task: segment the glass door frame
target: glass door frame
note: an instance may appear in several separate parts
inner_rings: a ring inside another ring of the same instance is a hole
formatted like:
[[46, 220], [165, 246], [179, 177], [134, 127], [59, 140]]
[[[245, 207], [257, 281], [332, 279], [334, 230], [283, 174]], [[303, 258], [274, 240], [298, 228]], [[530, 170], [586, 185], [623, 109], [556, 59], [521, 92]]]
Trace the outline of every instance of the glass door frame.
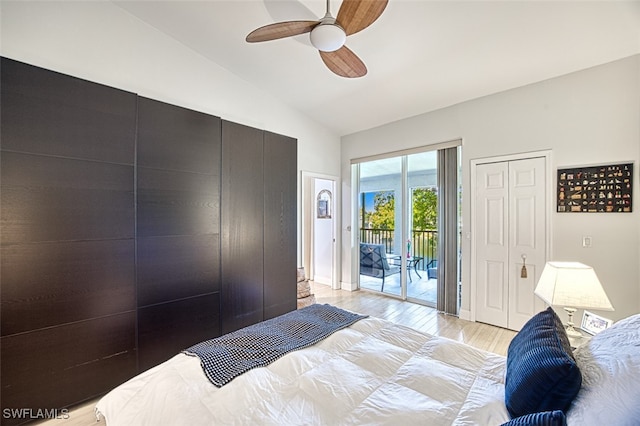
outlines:
[[[404, 154], [401, 158], [401, 208], [401, 212], [400, 216], [402, 219], [400, 224], [401, 228], [401, 248], [404, 248], [404, 242], [408, 241], [409, 237], [408, 226], [411, 222], [410, 219], [409, 204], [408, 199], [409, 193], [407, 172], [408, 156]], [[404, 254], [404, 250], [401, 250], [401, 274], [400, 278], [401, 294], [401, 300], [407, 300], [408, 290], [407, 275], [407, 258]]]
[[[400, 156], [388, 156], [383, 159], [393, 159], [398, 158], [400, 161], [400, 169], [398, 173], [400, 176], [400, 190], [394, 190], [394, 234], [393, 232], [394, 246], [400, 247], [400, 264], [390, 266], [399, 266], [400, 293], [387, 292], [361, 286], [360, 261], [361, 223], [359, 219], [362, 192], [361, 189], [361, 163], [373, 162], [380, 159], [373, 158], [351, 165], [352, 169], [353, 207], [353, 224], [356, 253], [354, 258], [355, 264], [355, 275], [357, 288], [394, 298], [406, 300], [406, 260], [402, 254], [402, 243], [407, 237], [407, 232], [403, 226], [399, 237], [396, 237], [397, 226], [395, 222], [400, 221], [404, 221], [404, 210], [397, 214], [398, 208], [403, 209], [406, 203], [405, 200], [404, 187], [406, 180], [404, 176], [406, 169], [406, 157]], [[378, 192], [383, 192], [386, 190], [381, 187]], [[400, 238], [400, 243], [395, 242], [397, 238]], [[395, 273], [389, 277], [394, 278]], [[367, 193], [371, 191], [363, 191]]]

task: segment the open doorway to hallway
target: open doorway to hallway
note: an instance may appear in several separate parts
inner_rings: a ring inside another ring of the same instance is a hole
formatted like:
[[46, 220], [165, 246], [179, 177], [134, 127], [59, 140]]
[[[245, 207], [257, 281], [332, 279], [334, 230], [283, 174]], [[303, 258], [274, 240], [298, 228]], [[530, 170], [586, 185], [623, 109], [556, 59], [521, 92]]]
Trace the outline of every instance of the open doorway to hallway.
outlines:
[[319, 283], [327, 285], [333, 288], [339, 288], [338, 274], [339, 274], [337, 251], [337, 233], [338, 213], [340, 208], [339, 199], [339, 192], [337, 186], [338, 177], [307, 172], [302, 172], [303, 194], [302, 210], [303, 232], [302, 240], [303, 244], [302, 263], [309, 279]]

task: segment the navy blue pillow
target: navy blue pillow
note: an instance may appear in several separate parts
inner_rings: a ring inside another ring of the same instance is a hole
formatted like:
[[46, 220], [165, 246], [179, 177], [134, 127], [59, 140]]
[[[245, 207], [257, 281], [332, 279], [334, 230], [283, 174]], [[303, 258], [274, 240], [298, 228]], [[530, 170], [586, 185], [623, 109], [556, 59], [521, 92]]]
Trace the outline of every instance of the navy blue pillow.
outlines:
[[529, 320], [511, 342], [507, 354], [507, 367], [505, 385], [505, 404], [512, 418], [547, 411], [561, 410], [565, 413], [580, 389], [582, 381], [581, 374], [573, 356], [568, 338], [563, 324], [550, 306]]
[[566, 416], [562, 411], [558, 410], [554, 411], [550, 411], [525, 415], [515, 418], [508, 422], [502, 424], [501, 426], [566, 426]]

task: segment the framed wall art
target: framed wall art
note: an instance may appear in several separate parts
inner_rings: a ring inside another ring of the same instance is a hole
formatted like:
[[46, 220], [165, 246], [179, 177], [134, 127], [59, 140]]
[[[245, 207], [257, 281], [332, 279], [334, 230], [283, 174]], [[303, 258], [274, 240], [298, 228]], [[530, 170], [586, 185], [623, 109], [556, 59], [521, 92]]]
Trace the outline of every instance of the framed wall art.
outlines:
[[633, 176], [633, 163], [625, 163], [596, 166], [558, 169], [557, 174], [557, 212], [561, 213], [578, 212], [603, 212], [607, 213], [622, 212], [632, 212]]
[[332, 195], [330, 191], [326, 190], [321, 190], [317, 197], [317, 219], [330, 219], [332, 211]]

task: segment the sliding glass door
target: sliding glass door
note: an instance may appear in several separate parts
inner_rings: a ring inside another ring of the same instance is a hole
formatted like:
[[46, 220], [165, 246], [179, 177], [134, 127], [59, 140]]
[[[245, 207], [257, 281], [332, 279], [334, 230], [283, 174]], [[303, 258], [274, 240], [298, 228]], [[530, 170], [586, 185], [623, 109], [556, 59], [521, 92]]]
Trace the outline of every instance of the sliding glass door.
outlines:
[[359, 213], [360, 269], [360, 287], [404, 298], [400, 270], [402, 266], [401, 258], [403, 236], [401, 227], [396, 226], [402, 223], [402, 211], [401, 206], [403, 195], [402, 175], [403, 161], [401, 157], [390, 158], [361, 163], [359, 169]]
[[[436, 307], [438, 306], [438, 289], [443, 288], [443, 282], [438, 283], [439, 271], [443, 270], [439, 257], [442, 252], [439, 235], [442, 230], [441, 217], [450, 217], [451, 213], [442, 208], [440, 194], [444, 188], [439, 180], [443, 170], [439, 170], [445, 150], [433, 150], [386, 158], [359, 162], [353, 166], [353, 171], [357, 177], [358, 209], [357, 219], [358, 223], [359, 284], [360, 288]], [[456, 182], [450, 182], [446, 185], [454, 185], [453, 192], [458, 190]], [[457, 238], [452, 243], [457, 254]], [[456, 288], [458, 276], [447, 278], [456, 281]], [[457, 204], [452, 213], [457, 216]], [[458, 233], [457, 224], [454, 233]], [[453, 147], [454, 155], [457, 148]]]
[[407, 186], [405, 191], [408, 201], [407, 217], [406, 224], [408, 237], [407, 242], [407, 299], [414, 299], [431, 306], [435, 306], [437, 301], [437, 254], [438, 202], [437, 179], [437, 151], [430, 151], [407, 156]]

